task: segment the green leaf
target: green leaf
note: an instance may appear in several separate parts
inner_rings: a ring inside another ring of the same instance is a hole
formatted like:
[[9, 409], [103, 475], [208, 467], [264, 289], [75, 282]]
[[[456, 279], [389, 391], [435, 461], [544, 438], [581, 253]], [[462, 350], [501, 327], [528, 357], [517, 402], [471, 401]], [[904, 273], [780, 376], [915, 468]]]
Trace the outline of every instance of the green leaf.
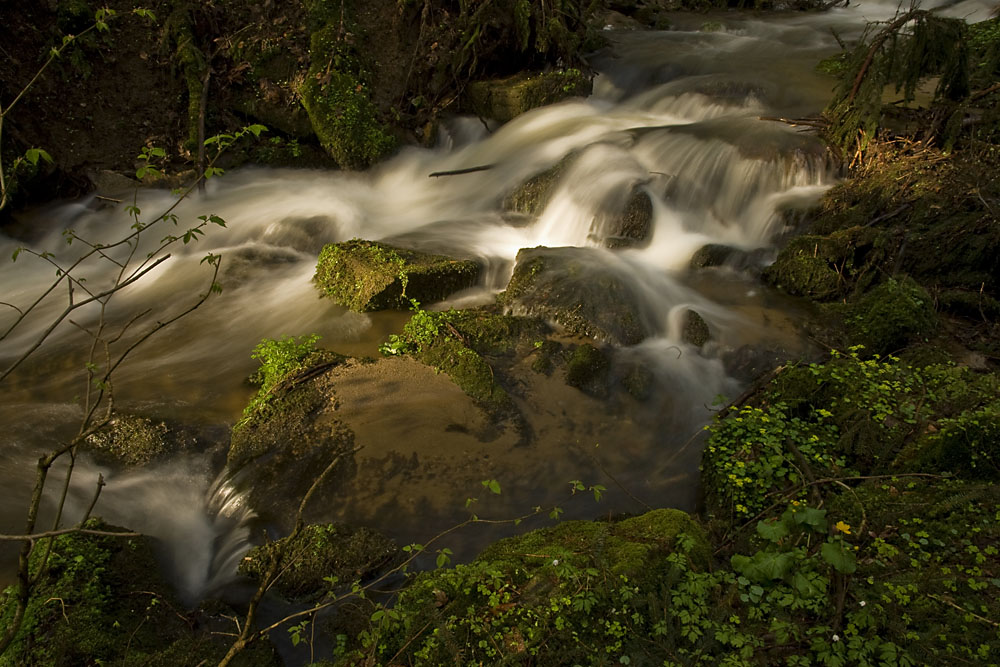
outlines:
[[259, 124], [253, 124], [246, 128], [250, 132], [256, 137], [259, 137], [260, 134], [267, 131], [267, 127], [263, 125]]
[[817, 577], [811, 578], [800, 572], [796, 572], [793, 576], [792, 581], [792, 585], [802, 598], [813, 598], [821, 596], [825, 593], [825, 579]]
[[759, 536], [773, 543], [777, 543], [782, 539], [788, 536], [790, 533], [788, 526], [782, 521], [771, 520], [767, 521], [760, 521], [757, 523], [756, 530]]
[[497, 495], [501, 495], [501, 487], [498, 481], [490, 479], [492, 480], [483, 480], [481, 483], [483, 487], [488, 489], [491, 492]]
[[787, 552], [772, 552], [766, 551], [756, 553], [753, 557], [749, 557], [737, 554], [731, 558], [731, 563], [734, 569], [743, 574], [752, 581], [763, 582], [783, 579], [791, 570], [794, 563], [794, 558], [792, 554]]
[[856, 557], [853, 551], [842, 541], [828, 541], [821, 546], [821, 555], [824, 560], [831, 565], [839, 572], [845, 574], [850, 574], [856, 571]]
[[19, 255], [22, 252], [23, 248], [19, 247], [14, 250], [14, 251], [12, 255], [12, 261], [16, 262]]
[[809, 526], [816, 532], [824, 533], [828, 531], [828, 524], [826, 518], [827, 511], [814, 508], [805, 507], [805, 508], [793, 512], [793, 517], [796, 524]]

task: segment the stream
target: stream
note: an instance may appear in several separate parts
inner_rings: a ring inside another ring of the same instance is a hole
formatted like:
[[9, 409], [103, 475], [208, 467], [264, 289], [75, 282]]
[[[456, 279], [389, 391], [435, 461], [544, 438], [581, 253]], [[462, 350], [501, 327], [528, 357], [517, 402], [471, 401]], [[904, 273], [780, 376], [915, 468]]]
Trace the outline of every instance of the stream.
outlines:
[[[612, 48], [591, 61], [598, 73], [592, 96], [531, 111], [498, 128], [469, 117], [446, 122], [435, 149], [409, 148], [365, 173], [245, 168], [211, 180], [205, 193], [188, 198], [175, 209], [182, 231], [201, 215], [217, 214], [228, 224], [172, 251], [173, 257], [115, 298], [114, 322], [151, 308], [150, 322], [181, 311], [206, 289], [212, 273], [201, 261], [208, 251], [223, 256], [222, 293], [145, 344], [115, 375], [116, 405], [126, 411], [182, 425], [195, 447], [167, 462], [124, 472], [79, 457], [70, 491], [67, 522], [87, 507], [99, 472], [108, 480], [95, 514], [156, 537], [166, 569], [188, 603], [234, 582], [235, 568], [253, 537], [255, 512], [224, 468], [228, 431], [255, 390], [245, 381], [258, 365], [249, 355], [261, 338], [319, 333], [322, 345], [347, 355], [378, 357], [378, 345], [407, 322], [408, 313], [355, 314], [319, 296], [311, 281], [317, 254], [326, 243], [362, 238], [475, 259], [485, 267], [481, 284], [434, 308], [466, 307], [490, 303], [510, 279], [518, 249], [540, 246], [585, 248], [593, 266], [621, 277], [641, 296], [656, 333], [639, 344], [614, 350], [615, 363], [638, 363], [654, 372], [653, 395], [647, 402], [593, 399], [553, 377], [526, 374], [517, 401], [530, 427], [531, 438], [489, 428], [479, 410], [444, 376], [393, 358], [345, 381], [341, 410], [361, 449], [355, 477], [342, 489], [338, 506], [322, 508], [323, 518], [371, 526], [403, 544], [425, 539], [466, 516], [465, 499], [481, 493], [481, 479], [497, 479], [503, 495], [480, 499], [477, 512], [506, 517], [565, 498], [569, 479], [608, 487], [603, 499], [574, 498], [564, 506], [566, 519], [644, 510], [643, 505], [696, 508], [700, 429], [711, 418], [717, 397], [736, 397], [746, 381], [727, 372], [726, 357], [751, 348], [805, 356], [814, 350], [798, 331], [800, 306], [761, 286], [748, 272], [725, 266], [693, 271], [690, 258], [706, 244], [725, 244], [767, 261], [785, 230], [782, 211], [809, 207], [837, 180], [836, 167], [809, 129], [761, 117], [800, 118], [822, 110], [835, 81], [815, 71], [817, 61], [838, 51], [837, 39], [857, 39], [866, 21], [892, 17], [892, 3], [862, 2], [824, 13], [679, 15], [670, 31], [606, 30]], [[64, 322], [25, 366], [5, 381], [0, 407], [0, 531], [20, 533], [37, 457], [76, 432], [88, 337]], [[29, 244], [64, 261], [80, 251], [62, 237], [66, 228], [95, 243], [125, 237], [132, 222], [122, 205], [90, 197], [28, 211], [23, 222], [38, 230]], [[7, 259], [23, 241], [0, 236], [0, 301], [27, 305], [53, 280], [53, 266], [23, 254], [14, 265]], [[623, 206], [635, 186], [653, 201], [651, 237], [647, 246], [608, 251], [599, 221]], [[544, 211], [529, 220], [504, 212], [501, 202], [517, 185], [573, 155]], [[9, 365], [66, 303], [54, 298], [0, 345], [0, 364]], [[449, 538], [456, 559], [470, 559], [488, 542], [514, 529], [476, 529]], [[700, 350], [682, 341], [683, 316], [690, 309], [702, 315], [713, 338]], [[145, 219], [175, 202], [167, 190], [143, 189], [134, 194]], [[986, 19], [987, 2], [952, 3], [947, 15]], [[16, 550], [5, 542], [0, 551], [0, 584], [10, 583]], [[108, 281], [107, 262], [82, 269], [92, 286]], [[438, 179], [428, 174], [482, 165], [491, 169]], [[73, 315], [83, 328], [97, 317], [93, 310]], [[166, 232], [154, 231], [144, 241], [150, 249]], [[0, 327], [6, 330], [14, 314], [0, 310]]]

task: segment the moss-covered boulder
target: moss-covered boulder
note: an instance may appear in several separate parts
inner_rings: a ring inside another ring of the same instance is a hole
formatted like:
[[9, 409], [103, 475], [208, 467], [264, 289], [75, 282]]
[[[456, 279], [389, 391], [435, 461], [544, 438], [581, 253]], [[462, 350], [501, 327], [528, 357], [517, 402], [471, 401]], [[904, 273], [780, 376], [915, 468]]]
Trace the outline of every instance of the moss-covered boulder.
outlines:
[[116, 414], [109, 423], [86, 439], [86, 445], [99, 462], [115, 462], [130, 466], [142, 466], [175, 449], [170, 446], [171, 436], [166, 424], [143, 417], [127, 414]]
[[[32, 592], [20, 631], [0, 660], [2, 667], [109, 664], [195, 667], [219, 662], [227, 652], [230, 640], [212, 630], [232, 632], [232, 622], [197, 612], [185, 612], [159, 573], [149, 538], [66, 534], [54, 539], [44, 573], [40, 573], [43, 548], [35, 548], [31, 564], [32, 572], [39, 577]], [[268, 642], [260, 642], [240, 656], [234, 665], [280, 665]], [[13, 620], [15, 591], [12, 586], [0, 594], [0, 624], [6, 629]], [[111, 531], [120, 530], [93, 519], [85, 526], [89, 529]]]
[[864, 345], [869, 352], [881, 355], [897, 352], [907, 345], [933, 333], [937, 324], [937, 318], [932, 298], [927, 292], [910, 278], [906, 277], [898, 280], [891, 278], [875, 287], [857, 301], [842, 309], [849, 336], [853, 343]]
[[652, 321], [637, 290], [608, 253], [587, 248], [539, 248], [519, 250], [513, 275], [506, 290], [499, 297], [500, 303], [516, 314], [534, 316], [555, 322], [570, 333], [585, 336], [620, 345], [634, 345], [653, 333]]
[[344, 51], [343, 26], [335, 21], [312, 33], [310, 40], [310, 66], [299, 93], [316, 135], [325, 149], [345, 168], [366, 168], [395, 148], [396, 141], [379, 120], [378, 110], [372, 102], [364, 84], [358, 77], [350, 54]]
[[335, 459], [340, 458], [339, 466], [320, 487], [317, 500], [310, 507], [321, 505], [326, 494], [330, 492], [338, 475], [350, 470], [353, 464], [354, 434], [340, 422], [335, 413], [336, 395], [328, 371], [347, 358], [327, 352], [299, 350], [304, 354], [298, 359], [290, 360], [280, 353], [255, 376], [262, 385], [261, 391], [249, 404], [242, 420], [233, 428], [227, 460], [228, 468], [237, 473], [238, 485], [248, 490], [250, 505], [290, 530], [299, 502], [320, 474]]
[[592, 78], [579, 69], [572, 68], [540, 73], [527, 72], [500, 79], [471, 82], [466, 88], [462, 106], [468, 111], [484, 118], [489, 118], [502, 122], [506, 122], [529, 110], [572, 97], [587, 97], [592, 91]]
[[475, 262], [403, 249], [378, 242], [355, 239], [347, 242], [327, 245], [323, 248], [318, 261], [314, 281], [322, 293], [348, 308], [360, 312], [389, 309], [407, 309], [412, 298], [423, 304], [439, 301], [458, 291], [475, 285], [480, 275], [480, 266]]
[[609, 623], [623, 623], [635, 607], [630, 601], [657, 594], [671, 583], [660, 578], [670, 569], [670, 554], [693, 567], [707, 567], [709, 550], [700, 526], [685, 512], [663, 509], [619, 522], [572, 521], [493, 543], [471, 564], [419, 574], [377, 628], [377, 644], [370, 647], [379, 663], [393, 659], [416, 664], [494, 664], [523, 661], [538, 664], [592, 664], [596, 656], [617, 658], [636, 649], [643, 635], [623, 632], [613, 638], [607, 631]]
[[280, 575], [271, 588], [289, 600], [312, 600], [336, 589], [368, 577], [392, 562], [399, 550], [392, 541], [379, 533], [364, 527], [357, 528], [341, 524], [309, 524], [294, 538], [287, 537], [253, 548], [240, 564], [240, 573], [259, 580], [269, 568], [274, 558], [280, 558], [279, 571]]
[[864, 227], [854, 227], [836, 232], [826, 236], [808, 235], [794, 238], [782, 249], [774, 263], [764, 270], [763, 277], [765, 282], [793, 295], [810, 297], [816, 300], [830, 300], [839, 298], [852, 292], [859, 283], [862, 288], [877, 278], [877, 269], [882, 266], [890, 254], [887, 250], [888, 239], [872, 229]]
[[409, 354], [421, 362], [445, 373], [467, 394], [494, 416], [506, 417], [513, 414], [514, 406], [501, 383], [502, 374], [494, 367], [510, 365], [516, 357], [526, 356], [549, 331], [548, 327], [538, 319], [495, 314], [484, 310], [452, 310], [445, 312], [430, 312], [417, 309], [401, 334], [392, 336], [381, 348], [385, 354]]
[[683, 342], [696, 347], [701, 347], [711, 339], [711, 332], [708, 325], [700, 314], [693, 310], [687, 310], [684, 315], [681, 333], [681, 338]]

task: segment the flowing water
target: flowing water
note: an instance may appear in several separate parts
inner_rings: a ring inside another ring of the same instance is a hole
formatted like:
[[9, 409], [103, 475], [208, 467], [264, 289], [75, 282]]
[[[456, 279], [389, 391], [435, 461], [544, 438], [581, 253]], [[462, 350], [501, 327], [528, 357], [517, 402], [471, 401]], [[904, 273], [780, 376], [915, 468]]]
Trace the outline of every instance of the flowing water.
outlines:
[[[740, 382], [726, 375], [722, 356], [747, 344], [776, 346], [795, 355], [808, 349], [795, 333], [796, 309], [734, 269], [688, 270], [693, 253], [709, 242], [766, 252], [783, 229], [779, 211], [809, 205], [836, 181], [833, 166], [816, 140], [800, 128], [761, 117], [801, 117], [823, 108], [834, 81], [814, 71], [816, 61], [838, 50], [832, 27], [845, 39], [858, 36], [865, 20], [888, 18], [895, 6], [866, 2], [820, 15], [678, 17], [675, 29], [663, 32], [607, 31], [614, 49], [593, 59], [598, 75], [593, 96], [536, 110], [490, 132], [479, 119], [457, 118], [444, 127], [436, 149], [410, 148], [366, 173], [254, 169], [228, 174], [176, 208], [182, 231], [202, 214], [220, 215], [229, 227], [210, 229], [201, 241], [173, 249], [171, 258], [117, 296], [113, 321], [150, 308], [149, 322], [181, 311], [206, 289], [211, 269], [200, 263], [207, 251], [223, 255], [223, 293], [146, 344], [117, 374], [116, 395], [120, 408], [190, 426], [199, 433], [197, 452], [138, 471], [105, 470], [85, 459], [79, 460], [70, 495], [71, 515], [87, 505], [98, 472], [109, 481], [96, 513], [158, 538], [166, 567], [186, 599], [193, 600], [231, 579], [248, 540], [253, 511], [223, 469], [227, 427], [235, 421], [252, 390], [244, 381], [256, 366], [248, 354], [261, 338], [320, 332], [323, 345], [346, 354], [376, 356], [378, 343], [402, 327], [406, 313], [355, 314], [319, 297], [310, 280], [322, 244], [359, 237], [474, 258], [486, 268], [483, 283], [444, 305], [486, 304], [506, 285], [519, 249], [540, 246], [586, 248], [586, 262], [622, 278], [639, 295], [655, 335], [615, 354], [617, 363], [637, 362], [655, 372], [654, 398], [642, 405], [610, 407], [542, 375], [526, 381], [518, 401], [533, 433], [527, 441], [494, 431], [450, 382], [397, 359], [344, 378], [344, 414], [363, 447], [356, 475], [324, 517], [365, 523], [403, 541], [418, 540], [464, 516], [463, 502], [487, 476], [501, 481], [506, 492], [487, 509], [504, 514], [560, 497], [571, 478], [610, 488], [603, 505], [579, 505], [570, 515], [642, 510], [637, 498], [654, 505], [694, 507], [698, 453], [690, 438], [709, 417], [714, 396], [738, 394]], [[0, 531], [18, 531], [36, 457], [74, 432], [87, 337], [67, 323], [56, 330], [32, 360], [6, 381], [0, 408]], [[32, 212], [33, 247], [64, 260], [79, 250], [61, 235], [67, 227], [94, 243], [122, 238], [132, 222], [123, 208], [92, 197]], [[644, 248], [606, 250], [602, 220], [621, 209], [635, 186], [653, 200], [651, 242]], [[512, 188], [573, 154], [546, 209], [528, 221], [504, 213], [501, 203]], [[29, 304], [53, 278], [53, 266], [24, 256], [0, 266], [4, 302]], [[22, 352], [66, 302], [52, 299], [0, 346], [4, 366]], [[691, 308], [708, 322], [714, 340], [701, 351], [681, 341], [682, 321]], [[148, 220], [175, 202], [167, 191], [142, 190], [135, 202]], [[496, 533], [478, 533], [457, 539], [456, 553], [467, 558]], [[965, 2], [949, 8], [951, 15], [986, 18], [987, 4]], [[103, 268], [82, 268], [90, 286], [107, 283], [107, 262]], [[428, 174], [490, 164], [490, 170], [436, 179]], [[0, 236], [0, 254], [9, 257], [19, 242]], [[148, 232], [140, 256], [168, 231]], [[96, 321], [95, 311], [73, 315], [82, 328]], [[14, 316], [5, 309], [0, 322], [5, 329]]]

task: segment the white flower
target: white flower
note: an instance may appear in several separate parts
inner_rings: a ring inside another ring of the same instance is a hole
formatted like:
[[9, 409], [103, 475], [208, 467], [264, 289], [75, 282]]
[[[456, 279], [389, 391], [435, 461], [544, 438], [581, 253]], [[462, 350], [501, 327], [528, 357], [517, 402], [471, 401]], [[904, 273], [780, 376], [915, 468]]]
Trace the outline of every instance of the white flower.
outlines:
[[554, 559], [552, 562], [553, 567], [554, 566], [558, 566], [559, 562], [559, 560], [558, 559]]
[[862, 607], [866, 606], [867, 602], [863, 600], [859, 602], [859, 605]]
[[840, 639], [839, 635], [835, 634], [832, 637], [832, 641], [835, 642], [839, 642], [840, 640]]

